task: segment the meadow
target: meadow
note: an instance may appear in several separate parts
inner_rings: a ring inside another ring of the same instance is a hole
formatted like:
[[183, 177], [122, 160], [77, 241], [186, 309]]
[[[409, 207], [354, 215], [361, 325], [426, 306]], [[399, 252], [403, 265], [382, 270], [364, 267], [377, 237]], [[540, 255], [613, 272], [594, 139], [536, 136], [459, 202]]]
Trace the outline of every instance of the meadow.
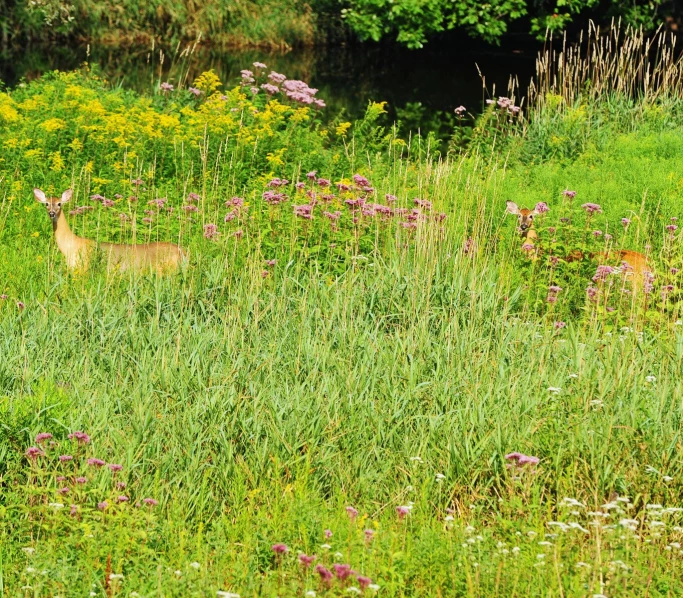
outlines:
[[[435, 151], [435, 140], [397, 135], [379, 98], [359, 121], [346, 122], [332, 114], [314, 89], [260, 65], [246, 65], [241, 82], [222, 82], [210, 71], [193, 81], [159, 80], [148, 95], [111, 87], [95, 67], [48, 75], [0, 94], [0, 596], [461, 596], [680, 596], [683, 585], [683, 468], [681, 440], [683, 339], [679, 270], [683, 268], [679, 224], [683, 193], [682, 66], [661, 36], [651, 49], [638, 32], [615, 32], [607, 39], [594, 34], [581, 55], [568, 47], [545, 55], [535, 86], [522, 100], [517, 86], [504, 98], [496, 94], [476, 120], [464, 108], [447, 154]], [[105, 242], [177, 241], [191, 253], [188, 265], [169, 276], [117, 273], [96, 262], [88, 270], [69, 271], [54, 244], [46, 211], [32, 197], [33, 186], [53, 195], [75, 188], [67, 216], [75, 233]], [[621, 247], [648, 254], [655, 276], [636, 290], [620, 268], [568, 255]], [[507, 199], [540, 210], [535, 251], [523, 250], [514, 216], [504, 214]]]

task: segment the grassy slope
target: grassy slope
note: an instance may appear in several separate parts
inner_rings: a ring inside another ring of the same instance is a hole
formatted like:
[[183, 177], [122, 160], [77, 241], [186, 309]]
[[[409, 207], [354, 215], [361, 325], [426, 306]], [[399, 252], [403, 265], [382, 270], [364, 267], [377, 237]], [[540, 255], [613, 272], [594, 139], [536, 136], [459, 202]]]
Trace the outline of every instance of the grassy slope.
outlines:
[[[631, 229], [622, 243], [637, 250], [647, 241], [661, 248], [662, 226], [675, 214], [681, 187], [682, 132], [647, 129], [609, 138], [596, 154], [535, 164], [514, 161], [503, 168], [503, 157], [489, 156], [440, 165], [429, 162], [391, 163], [375, 155], [362, 168], [381, 191], [399, 191], [401, 203], [418, 192], [449, 214], [441, 230], [419, 228], [414, 240], [397, 232], [397, 241], [336, 275], [321, 262], [312, 267], [293, 248], [294, 240], [264, 251], [258, 219], [242, 242], [210, 243], [201, 237], [201, 226], [184, 231], [194, 261], [186, 272], [165, 279], [129, 278], [98, 272], [68, 276], [62, 258], [49, 244], [47, 220], [26, 194], [41, 171], [5, 170], [9, 190], [20, 180], [22, 191], [3, 205], [4, 291], [10, 296], [0, 304], [0, 475], [3, 482], [0, 577], [8, 596], [31, 584], [37, 595], [83, 595], [93, 583], [95, 592], [128, 595], [213, 595], [221, 588], [245, 594], [301, 595], [308, 588], [324, 591], [316, 573], [303, 573], [294, 555], [315, 552], [328, 565], [346, 561], [381, 585], [380, 593], [428, 595], [455, 590], [468, 595], [668, 595], [680, 584], [680, 515], [644, 508], [649, 502], [677, 508], [681, 489], [681, 366], [683, 337], [670, 312], [663, 326], [621, 331], [562, 304], [549, 309], [533, 303], [553, 280], [543, 264], [532, 268], [519, 254], [511, 218], [503, 219], [504, 199], [552, 205], [545, 224], [556, 224], [563, 210], [559, 192], [568, 187], [578, 190], [577, 202], [599, 201], [606, 213], [592, 224], [615, 227], [629, 209], [639, 213], [646, 192], [642, 221]], [[20, 457], [38, 431], [52, 431], [68, 453], [66, 432], [85, 428], [94, 439], [88, 453], [123, 465], [122, 478], [133, 501], [151, 495], [160, 506], [141, 510], [111, 508], [104, 515], [94, 506], [103, 497], [116, 497], [107, 474], [82, 466], [90, 479], [80, 523], [66, 513], [70, 499], [57, 496], [52, 465], [43, 483]], [[79, 226], [91, 236], [115, 230], [116, 215], [97, 210]], [[504, 454], [515, 450], [542, 458], [536, 471], [505, 469]], [[586, 514], [606, 503], [614, 491], [633, 500], [605, 518]], [[316, 235], [292, 221], [281, 233], [312, 245]], [[179, 207], [184, 187], [171, 176], [164, 191]], [[205, 211], [217, 215], [223, 180], [209, 193]], [[565, 288], [568, 297], [583, 294], [587, 278], [576, 278]], [[271, 544], [285, 541], [292, 549], [282, 560], [274, 559]], [[260, 187], [248, 177], [239, 191], [256, 198]], [[262, 278], [263, 258], [278, 257], [272, 275]], [[578, 522], [582, 528], [561, 532], [548, 521]], [[463, 254], [463, 241], [470, 233], [480, 250]], [[414, 503], [410, 515], [399, 521], [395, 507]], [[586, 507], [562, 508], [564, 496], [580, 500]], [[623, 527], [618, 520], [637, 518], [637, 533]], [[350, 176], [358, 166], [339, 165], [339, 176]], [[343, 508], [353, 504], [361, 512], [351, 521]], [[561, 317], [569, 323], [556, 332], [552, 322]], [[105, 581], [109, 573], [124, 573], [124, 580]], [[48, 506], [49, 501], [67, 503], [62, 512]], [[91, 183], [86, 175], [76, 178], [79, 189]], [[364, 540], [364, 529], [377, 531], [371, 543]], [[335, 581], [330, 596], [345, 593]]]
[[193, 40], [199, 36], [214, 43], [237, 47], [246, 46], [285, 47], [297, 45], [312, 45], [316, 36], [315, 17], [307, 4], [296, 0], [251, 0], [244, 2], [229, 0], [217, 0], [206, 2], [167, 0], [151, 2], [99, 0], [78, 0], [68, 3], [44, 3], [36, 8], [24, 0], [20, 0], [5, 16], [10, 38], [14, 35], [36, 39], [49, 39], [57, 33], [73, 35], [100, 44], [147, 43], [153, 39], [166, 43]]

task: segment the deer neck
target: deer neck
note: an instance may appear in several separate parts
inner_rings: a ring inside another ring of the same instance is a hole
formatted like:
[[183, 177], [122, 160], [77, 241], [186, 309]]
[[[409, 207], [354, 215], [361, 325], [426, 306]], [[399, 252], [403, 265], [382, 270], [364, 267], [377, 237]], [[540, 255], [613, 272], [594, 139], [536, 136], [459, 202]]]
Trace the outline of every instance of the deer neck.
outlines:
[[534, 243], [538, 237], [536, 232], [533, 228], [529, 228], [521, 233], [521, 236], [523, 243]]
[[88, 247], [92, 242], [86, 239], [79, 237], [72, 232], [62, 210], [56, 222], [53, 222], [53, 229], [57, 246], [67, 259], [69, 265], [75, 264], [81, 250]]

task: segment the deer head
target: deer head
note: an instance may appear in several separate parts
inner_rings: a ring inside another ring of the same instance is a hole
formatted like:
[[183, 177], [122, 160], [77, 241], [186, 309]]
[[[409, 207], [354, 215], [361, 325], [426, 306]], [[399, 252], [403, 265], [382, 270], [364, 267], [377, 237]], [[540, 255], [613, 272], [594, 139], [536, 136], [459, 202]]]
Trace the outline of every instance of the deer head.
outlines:
[[41, 189], [35, 188], [34, 191], [34, 196], [37, 201], [45, 206], [51, 220], [55, 225], [59, 217], [62, 209], [62, 205], [70, 201], [73, 193], [72, 189], [68, 189], [63, 192], [61, 198], [48, 198]]
[[533, 219], [538, 213], [536, 209], [519, 208], [515, 202], [507, 201], [506, 204], [506, 211], [510, 213], [518, 216], [518, 225], [523, 235], [529, 231], [534, 225]]

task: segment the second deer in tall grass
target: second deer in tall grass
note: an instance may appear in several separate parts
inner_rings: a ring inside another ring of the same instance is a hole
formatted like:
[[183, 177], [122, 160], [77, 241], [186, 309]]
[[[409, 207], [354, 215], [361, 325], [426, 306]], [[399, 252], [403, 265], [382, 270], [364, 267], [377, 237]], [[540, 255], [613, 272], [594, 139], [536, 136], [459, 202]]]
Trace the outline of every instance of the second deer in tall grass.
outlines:
[[[622, 267], [625, 275], [633, 280], [635, 289], [636, 283], [641, 286], [646, 277], [651, 276], [652, 270], [645, 255], [636, 251], [619, 249], [614, 249], [606, 251], [589, 253], [588, 258], [614, 264]], [[518, 216], [518, 222], [520, 234], [523, 241], [522, 247], [528, 252], [535, 256], [539, 253], [536, 244], [538, 235], [534, 228], [534, 217], [538, 215], [537, 209], [519, 208], [515, 202], [507, 201], [506, 206], [507, 212]], [[578, 261], [583, 259], [587, 256], [582, 251], [576, 250], [563, 258], [567, 261]]]
[[71, 230], [62, 209], [64, 204], [71, 200], [73, 193], [72, 189], [65, 190], [59, 198], [47, 197], [43, 191], [36, 187], [34, 194], [35, 200], [45, 206], [52, 224], [57, 246], [65, 257], [67, 265], [71, 269], [79, 267], [87, 269], [93, 254], [99, 248], [106, 261], [107, 269], [142, 271], [152, 269], [162, 272], [176, 269], [186, 257], [186, 253], [180, 246], [165, 242], [142, 244], [129, 244], [97, 243], [93, 240], [77, 236]]

